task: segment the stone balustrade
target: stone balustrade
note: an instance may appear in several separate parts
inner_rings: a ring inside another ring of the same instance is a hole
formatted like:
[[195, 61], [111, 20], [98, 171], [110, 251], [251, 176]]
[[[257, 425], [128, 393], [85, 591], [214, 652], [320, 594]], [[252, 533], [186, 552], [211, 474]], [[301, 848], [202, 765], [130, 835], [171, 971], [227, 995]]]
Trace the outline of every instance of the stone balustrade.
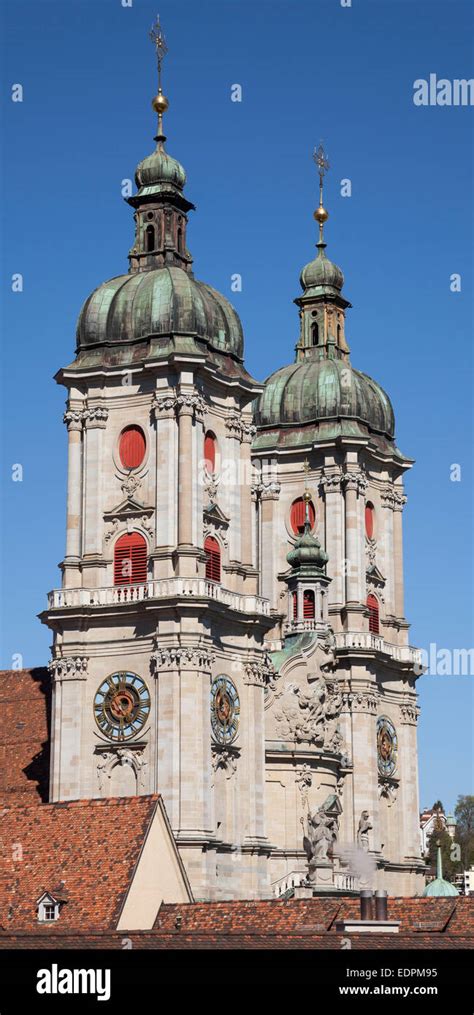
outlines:
[[166, 579], [154, 579], [141, 584], [95, 588], [67, 588], [51, 591], [48, 595], [48, 609], [62, 609], [86, 607], [100, 607], [171, 598], [202, 598], [216, 601], [236, 611], [248, 614], [270, 615], [270, 601], [256, 595], [244, 595], [233, 592], [216, 583], [200, 578], [188, 578], [177, 577]]

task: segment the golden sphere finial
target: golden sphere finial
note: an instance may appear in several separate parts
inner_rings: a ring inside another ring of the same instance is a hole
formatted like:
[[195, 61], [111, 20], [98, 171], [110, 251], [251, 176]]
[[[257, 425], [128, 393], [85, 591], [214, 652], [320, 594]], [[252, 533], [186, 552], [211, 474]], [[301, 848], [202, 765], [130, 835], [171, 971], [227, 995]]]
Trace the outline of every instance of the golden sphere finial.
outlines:
[[169, 102], [167, 98], [160, 92], [152, 99], [152, 107], [158, 114], [162, 114], [166, 112], [169, 107]]
[[318, 225], [322, 225], [328, 220], [329, 214], [325, 208], [321, 204], [314, 212], [314, 219], [320, 224]]

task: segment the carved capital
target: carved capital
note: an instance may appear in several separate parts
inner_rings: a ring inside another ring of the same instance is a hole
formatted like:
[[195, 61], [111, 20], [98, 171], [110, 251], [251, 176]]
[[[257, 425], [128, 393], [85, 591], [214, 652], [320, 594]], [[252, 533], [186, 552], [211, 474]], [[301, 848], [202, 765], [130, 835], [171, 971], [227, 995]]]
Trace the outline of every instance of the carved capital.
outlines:
[[154, 413], [156, 419], [174, 414], [176, 409], [176, 404], [177, 400], [175, 392], [160, 396], [155, 394], [152, 403], [152, 410]]
[[377, 696], [368, 692], [343, 692], [343, 710], [351, 712], [364, 712], [375, 715], [378, 707]]
[[342, 476], [342, 481], [346, 491], [355, 490], [359, 496], [360, 495], [364, 494], [368, 486], [368, 481], [366, 476], [361, 469], [357, 469], [357, 470], [345, 472]]
[[403, 491], [395, 487], [387, 485], [381, 493], [381, 501], [383, 506], [394, 511], [402, 511], [407, 499]]
[[109, 411], [106, 407], [96, 406], [97, 407], [88, 408], [84, 411], [85, 429], [100, 428], [105, 429], [107, 422]]
[[338, 467], [334, 467], [336, 468], [324, 470], [321, 478], [320, 483], [326, 495], [329, 493], [336, 493], [340, 491], [342, 482], [342, 470]]
[[278, 500], [280, 495], [281, 485], [277, 482], [271, 482], [267, 484], [259, 483], [252, 486], [252, 493], [256, 499], [258, 497], [262, 500]]
[[400, 706], [401, 724], [412, 725], [417, 725], [420, 709], [413, 703], [405, 703]]
[[176, 403], [177, 410], [179, 415], [189, 415], [199, 417], [203, 416], [205, 408], [205, 403], [202, 394], [196, 390], [193, 391], [182, 393], [177, 396]]
[[67, 426], [68, 431], [82, 431], [85, 417], [85, 410], [69, 408], [65, 412], [62, 419]]
[[153, 673], [161, 669], [193, 669], [210, 672], [215, 656], [214, 652], [206, 646], [156, 646], [151, 658], [151, 668]]
[[88, 657], [74, 656], [69, 657], [62, 657], [51, 660], [48, 665], [48, 669], [54, 682], [66, 680], [87, 680]]

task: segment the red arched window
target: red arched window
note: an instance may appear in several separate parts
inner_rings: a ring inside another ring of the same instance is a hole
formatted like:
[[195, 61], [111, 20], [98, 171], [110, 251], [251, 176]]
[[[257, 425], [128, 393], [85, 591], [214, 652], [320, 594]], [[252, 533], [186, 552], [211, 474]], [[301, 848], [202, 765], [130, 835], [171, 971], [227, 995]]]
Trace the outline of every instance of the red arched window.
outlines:
[[[295, 535], [303, 533], [305, 521], [305, 510], [306, 504], [303, 497], [299, 497], [292, 503], [290, 513], [290, 525], [292, 530]], [[308, 505], [309, 511], [309, 518], [311, 529], [314, 527], [315, 521], [315, 509], [311, 500]]]
[[221, 553], [219, 544], [215, 538], [209, 535], [205, 540], [204, 547], [206, 554], [206, 579], [216, 582], [221, 582]]
[[145, 456], [146, 447], [146, 443], [144, 434], [140, 427], [132, 425], [125, 428], [120, 435], [119, 444], [119, 455], [122, 466], [127, 469], [134, 469], [139, 467], [142, 463]]
[[144, 583], [147, 579], [147, 546], [144, 537], [137, 533], [122, 535], [116, 542], [114, 550], [114, 585], [132, 585]]
[[297, 592], [293, 590], [292, 595], [292, 601], [293, 619], [296, 620], [297, 618]]
[[377, 599], [372, 593], [367, 598], [367, 604], [369, 612], [369, 631], [373, 633], [379, 634], [379, 604]]
[[374, 527], [374, 507], [371, 502], [367, 502], [365, 509], [365, 526], [366, 534], [369, 539], [373, 539]]
[[206, 470], [210, 476], [215, 473], [216, 465], [216, 440], [215, 436], [212, 432], [208, 431], [205, 436], [204, 443], [204, 455], [206, 466]]
[[303, 594], [303, 615], [304, 619], [314, 619], [315, 615], [315, 605], [314, 590], [305, 590]]

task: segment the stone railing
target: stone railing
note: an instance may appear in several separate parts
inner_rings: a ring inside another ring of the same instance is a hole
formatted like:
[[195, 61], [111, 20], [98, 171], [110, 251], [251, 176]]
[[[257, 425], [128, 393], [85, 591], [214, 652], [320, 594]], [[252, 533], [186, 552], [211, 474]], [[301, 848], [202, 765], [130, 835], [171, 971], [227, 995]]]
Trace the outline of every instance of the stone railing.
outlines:
[[398, 645], [387, 642], [382, 636], [369, 632], [344, 632], [335, 634], [336, 649], [348, 649], [376, 651], [383, 653], [391, 657], [395, 660], [421, 666], [422, 661], [421, 650], [415, 648], [407, 645]]
[[88, 607], [99, 607], [134, 603], [171, 598], [201, 598], [214, 600], [236, 611], [248, 614], [270, 615], [270, 601], [256, 595], [244, 595], [233, 592], [216, 583], [200, 578], [171, 578], [169, 579], [154, 579], [138, 585], [116, 586], [100, 588], [67, 588], [53, 591], [48, 594], [48, 609], [57, 609]]
[[[272, 884], [272, 890], [275, 897], [279, 897], [299, 886], [304, 884], [307, 876], [307, 872], [296, 871], [292, 871], [281, 878]], [[347, 871], [339, 870], [335, 870], [333, 876], [334, 887], [340, 891], [357, 892], [359, 889], [359, 881], [357, 877]]]

